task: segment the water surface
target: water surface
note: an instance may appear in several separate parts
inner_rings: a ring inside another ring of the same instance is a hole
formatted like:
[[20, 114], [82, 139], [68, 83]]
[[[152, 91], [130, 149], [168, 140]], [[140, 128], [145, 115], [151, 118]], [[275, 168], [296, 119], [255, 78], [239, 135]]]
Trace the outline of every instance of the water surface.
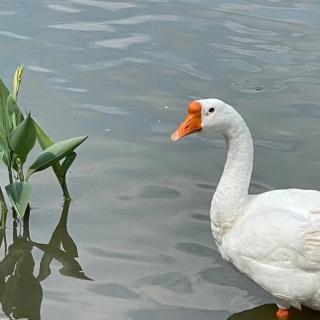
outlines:
[[[17, 65], [24, 62], [26, 72], [21, 94], [21, 105], [32, 113], [56, 140], [89, 133], [90, 138], [81, 148], [69, 178], [70, 189], [73, 196], [68, 216], [68, 233], [76, 246], [78, 258], [74, 258], [81, 268], [76, 270], [94, 281], [60, 271], [66, 261], [54, 256], [50, 265], [51, 275], [40, 281], [42, 293], [40, 314], [43, 319], [95, 319], [130, 320], [169, 319], [176, 320], [199, 319], [203, 320], [252, 319], [251, 312], [237, 315], [241, 311], [258, 307], [259, 319], [271, 310], [260, 306], [273, 302], [272, 298], [224, 262], [213, 244], [208, 217], [212, 193], [219, 180], [225, 157], [225, 147], [220, 137], [193, 136], [178, 144], [170, 142], [169, 135], [185, 115], [187, 102], [194, 98], [218, 97], [236, 107], [245, 118], [254, 136], [256, 149], [252, 188], [253, 193], [284, 187], [319, 188], [320, 107], [319, 103], [320, 37], [319, 3], [315, 1], [247, 1], [135, 0], [128, 2], [94, 0], [2, 1], [0, 7], [1, 76], [8, 82]], [[29, 270], [30, 279], [38, 276], [43, 253], [59, 221], [63, 203], [54, 175], [49, 172], [44, 175], [33, 175], [35, 188], [30, 219], [30, 235], [33, 242], [42, 244], [42, 248], [32, 247], [33, 269]], [[11, 243], [12, 231], [8, 230], [7, 239]], [[31, 261], [29, 248], [24, 254]]]

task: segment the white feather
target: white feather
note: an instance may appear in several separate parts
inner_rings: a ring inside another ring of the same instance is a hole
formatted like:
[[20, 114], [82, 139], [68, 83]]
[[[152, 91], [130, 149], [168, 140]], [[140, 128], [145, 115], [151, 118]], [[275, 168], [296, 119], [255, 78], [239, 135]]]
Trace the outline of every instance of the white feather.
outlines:
[[[306, 190], [292, 189], [271, 191], [257, 195], [247, 195], [251, 176], [253, 159], [253, 144], [250, 132], [242, 118], [232, 107], [217, 99], [199, 100], [202, 106], [202, 124], [203, 130], [221, 132], [224, 136], [228, 146], [228, 154], [224, 170], [219, 184], [213, 197], [210, 215], [212, 231], [222, 256], [233, 263], [238, 269], [256, 282], [280, 301], [281, 306], [301, 308], [301, 304], [320, 311], [320, 192], [313, 190]], [[214, 114], [208, 116], [207, 110], [211, 107], [215, 108]]]

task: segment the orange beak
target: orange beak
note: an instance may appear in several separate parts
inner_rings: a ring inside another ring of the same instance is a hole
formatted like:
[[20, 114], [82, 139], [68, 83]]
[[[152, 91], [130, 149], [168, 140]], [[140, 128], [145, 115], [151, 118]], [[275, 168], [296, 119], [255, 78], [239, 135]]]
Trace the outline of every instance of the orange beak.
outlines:
[[202, 129], [202, 122], [201, 113], [202, 107], [199, 101], [194, 101], [189, 105], [188, 110], [188, 115], [185, 120], [181, 123], [178, 129], [171, 135], [171, 139], [172, 141], [176, 141], [187, 135], [197, 132], [201, 131]]

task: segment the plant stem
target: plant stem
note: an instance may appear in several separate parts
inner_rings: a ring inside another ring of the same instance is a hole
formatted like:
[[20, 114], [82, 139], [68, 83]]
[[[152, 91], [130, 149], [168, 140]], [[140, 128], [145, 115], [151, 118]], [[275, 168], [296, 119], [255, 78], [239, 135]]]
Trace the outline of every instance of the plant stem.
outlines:
[[0, 225], [1, 223], [1, 229], [4, 229], [6, 225], [7, 215], [7, 214], [6, 206], [4, 210], [5, 203], [3, 204], [1, 200], [1, 210], [2, 208], [1, 216], [1, 220]]
[[16, 241], [17, 237], [18, 239], [17, 230], [17, 214], [15, 210], [13, 209], [15, 208], [12, 208], [13, 220], [13, 231], [12, 235], [13, 237], [13, 241]]
[[23, 165], [19, 165], [19, 176], [20, 182], [26, 181], [25, 180], [23, 170]]
[[59, 178], [59, 180], [61, 187], [63, 191], [64, 198], [67, 200], [71, 200], [71, 199], [68, 188], [66, 181], [66, 177], [62, 177], [64, 178]]
[[[8, 169], [9, 181], [11, 185], [13, 182], [12, 166], [13, 162], [13, 155], [12, 151], [9, 152], [9, 157], [8, 162], [9, 164]], [[8, 144], [9, 146], [9, 142], [8, 140]]]
[[5, 258], [7, 255], [8, 251], [8, 247], [6, 235], [6, 230], [4, 230], [4, 241], [5, 249], [4, 247], [5, 251]]
[[0, 198], [1, 214], [1, 228], [5, 228], [7, 216], [8, 209], [6, 204], [4, 196], [2, 190], [1, 186], [0, 189]]
[[30, 237], [29, 225], [30, 211], [30, 206], [28, 203], [25, 214], [23, 218], [24, 225], [23, 226], [23, 238], [25, 238], [27, 240], [31, 240]]
[[13, 182], [13, 177], [11, 168], [12, 167], [8, 168], [9, 181], [11, 185]]

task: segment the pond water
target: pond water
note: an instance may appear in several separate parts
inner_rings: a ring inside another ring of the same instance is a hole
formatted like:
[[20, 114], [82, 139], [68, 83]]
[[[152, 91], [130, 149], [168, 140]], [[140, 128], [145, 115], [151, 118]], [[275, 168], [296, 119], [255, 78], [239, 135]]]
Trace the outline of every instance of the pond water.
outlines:
[[[25, 279], [10, 278], [20, 297], [10, 289], [3, 304], [4, 311], [18, 318], [42, 319], [183, 320], [270, 319], [272, 298], [222, 260], [213, 243], [209, 221], [209, 209], [212, 194], [222, 172], [226, 151], [221, 137], [193, 136], [179, 143], [171, 143], [169, 136], [183, 118], [189, 101], [196, 98], [217, 97], [236, 107], [245, 118], [255, 139], [256, 152], [251, 192], [290, 187], [318, 188], [320, 184], [320, 129], [319, 78], [320, 64], [320, 5], [317, 1], [257, 0], [253, 1], [205, 0], [134, 0], [126, 2], [95, 0], [27, 0], [13, 1], [3, 0], [0, 5], [0, 74], [9, 83], [17, 64], [24, 63], [26, 70], [19, 103], [36, 117], [55, 140], [87, 134], [91, 137], [80, 149], [68, 180], [73, 199], [68, 214], [55, 178], [51, 172], [33, 176], [34, 190], [29, 225], [32, 244], [23, 242], [21, 227], [13, 232], [11, 220], [6, 234], [8, 245], [15, 241], [10, 253], [25, 252]], [[299, 315], [299, 319], [311, 319], [310, 315]], [[65, 254], [58, 250], [62, 242]]]

